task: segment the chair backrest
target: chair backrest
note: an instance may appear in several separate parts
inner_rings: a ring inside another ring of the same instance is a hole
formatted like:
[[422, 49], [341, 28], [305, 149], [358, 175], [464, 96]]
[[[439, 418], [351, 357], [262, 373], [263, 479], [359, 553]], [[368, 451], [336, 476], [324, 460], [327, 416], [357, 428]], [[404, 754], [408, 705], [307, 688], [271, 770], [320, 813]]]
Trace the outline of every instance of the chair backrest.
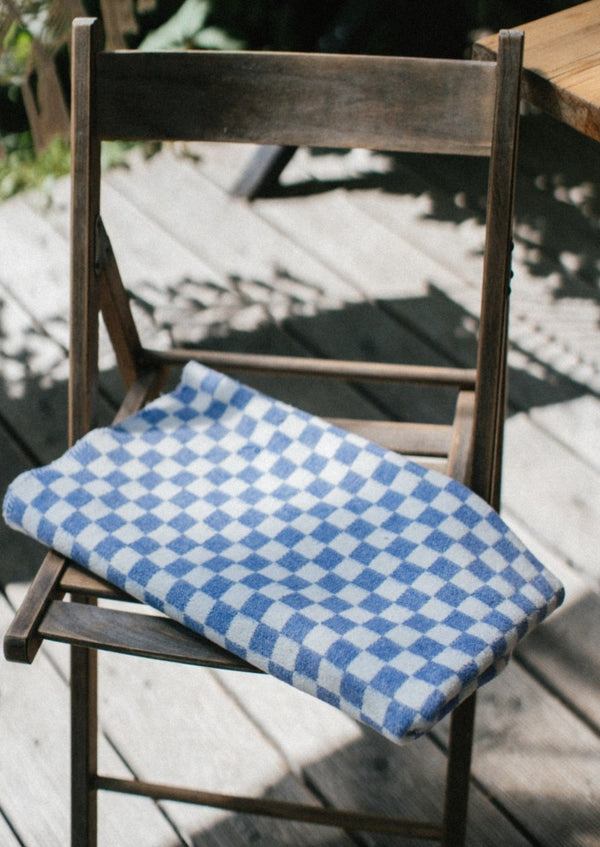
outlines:
[[104, 300], [111, 300], [104, 313], [120, 309], [135, 341], [135, 330], [118, 295], [101, 292], [97, 276], [100, 224], [100, 145], [102, 140], [200, 140], [458, 154], [490, 157], [489, 193], [479, 348], [476, 424], [476, 458], [473, 468], [473, 488], [494, 502], [494, 466], [499, 462], [504, 405], [505, 361], [512, 216], [522, 40], [519, 33], [502, 32], [497, 63], [434, 59], [256, 52], [175, 52], [103, 51], [101, 25], [90, 19], [79, 19], [74, 24], [72, 104], [72, 304], [71, 439], [78, 437], [92, 425], [93, 401], [88, 400], [97, 379], [97, 314]]

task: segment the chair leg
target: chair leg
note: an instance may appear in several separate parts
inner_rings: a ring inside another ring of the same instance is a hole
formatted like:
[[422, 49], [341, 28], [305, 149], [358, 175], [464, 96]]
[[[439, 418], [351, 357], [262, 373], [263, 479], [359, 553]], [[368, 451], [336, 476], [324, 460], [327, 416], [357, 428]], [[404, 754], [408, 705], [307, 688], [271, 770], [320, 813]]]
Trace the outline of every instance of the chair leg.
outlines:
[[71, 847], [96, 847], [97, 839], [97, 791], [96, 787], [97, 761], [97, 652], [83, 648], [71, 647]]
[[446, 789], [442, 838], [441, 847], [463, 847], [466, 835], [468, 800], [476, 698], [474, 693], [453, 711], [451, 719], [449, 748], [446, 781]]
[[293, 156], [297, 148], [292, 146], [285, 146], [268, 145], [259, 147], [236, 184], [231, 191], [232, 196], [239, 197], [245, 197], [250, 200], [272, 190], [277, 186], [279, 176]]

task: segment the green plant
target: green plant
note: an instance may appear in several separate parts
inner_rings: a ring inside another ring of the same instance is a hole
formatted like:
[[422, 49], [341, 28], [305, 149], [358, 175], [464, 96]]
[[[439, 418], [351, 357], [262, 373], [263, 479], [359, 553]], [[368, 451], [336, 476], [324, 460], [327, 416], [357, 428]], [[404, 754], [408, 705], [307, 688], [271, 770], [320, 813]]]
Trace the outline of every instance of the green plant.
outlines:
[[33, 146], [30, 132], [26, 132], [3, 137], [3, 141], [6, 151], [4, 159], [0, 160], [0, 202], [22, 190], [42, 187], [57, 177], [68, 173], [70, 157], [68, 143], [59, 136], [52, 140], [42, 152], [37, 154]]

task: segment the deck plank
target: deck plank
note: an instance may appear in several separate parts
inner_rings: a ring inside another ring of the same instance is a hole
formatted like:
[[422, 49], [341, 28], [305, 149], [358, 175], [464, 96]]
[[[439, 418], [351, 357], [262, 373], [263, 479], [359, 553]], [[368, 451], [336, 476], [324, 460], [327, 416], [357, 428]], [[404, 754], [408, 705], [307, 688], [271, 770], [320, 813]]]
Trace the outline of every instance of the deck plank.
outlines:
[[474, 775], [523, 826], [538, 842], [551, 847], [573, 847], [600, 843], [600, 785], [598, 778], [600, 755], [600, 738], [581, 721], [577, 721], [559, 701], [549, 696], [515, 663], [504, 672], [501, 683], [482, 688], [473, 767]]
[[[0, 770], [0, 808], [11, 822], [22, 842], [29, 847], [63, 847], [69, 840], [69, 813], [68, 686], [65, 678], [43, 653], [31, 667], [3, 662], [1, 673], [2, 707], [0, 711], [0, 737], [2, 741], [2, 766]], [[146, 801], [136, 810], [121, 797], [113, 796], [104, 799], [105, 814], [101, 818], [100, 844], [113, 847], [142, 843], [158, 847], [166, 843], [177, 844], [175, 832], [151, 802]], [[103, 738], [100, 753], [120, 775], [128, 775], [120, 760]], [[14, 613], [5, 598], [0, 595], [0, 629], [4, 631]]]
[[[522, 412], [507, 420], [503, 480], [503, 503], [526, 525], [543, 538], [552, 549], [558, 550], [575, 569], [587, 574], [598, 584], [600, 573], [597, 557], [600, 535], [597, 512], [600, 501], [600, 475], [584, 461], [580, 459], [565, 445], [547, 436], [543, 429], [539, 428]], [[543, 475], [538, 472], [539, 467], [544, 469]]]
[[0, 842], [7, 847], [22, 847], [14, 831], [14, 830], [3, 816], [1, 806], [0, 808]]
[[[100, 726], [112, 746], [102, 748], [99, 755], [100, 773], [128, 778], [133, 773], [140, 779], [213, 791], [271, 797], [290, 802], [316, 804], [317, 800], [290, 769], [284, 757], [260, 726], [247, 717], [243, 708], [229, 696], [216, 676], [208, 670], [104, 653], [100, 657]], [[159, 806], [169, 822], [186, 844], [251, 845], [258, 840], [273, 837], [273, 844], [314, 845], [326, 843], [332, 847], [351, 847], [346, 835], [335, 829], [226, 812], [163, 800]], [[113, 807], [127, 809], [115, 819], [123, 819], [125, 828], [134, 823], [151, 801], [101, 792], [99, 801], [113, 818]], [[42, 651], [65, 680], [68, 673], [68, 651], [64, 645], [47, 642]], [[148, 835], [140, 843], [133, 838], [122, 843], [177, 847], [178, 841], [164, 841], [164, 831], [159, 829], [154, 842]], [[65, 727], [58, 726], [55, 737], [67, 739], [67, 690], [62, 691]], [[48, 686], [44, 675], [43, 682], [32, 686], [31, 697], [39, 696]], [[23, 595], [23, 587], [11, 586], [10, 597], [17, 604]], [[99, 847], [113, 844], [109, 835], [99, 834]], [[68, 795], [65, 790], [63, 815], [68, 813]], [[27, 761], [25, 772], [35, 767], [35, 761]], [[111, 748], [119, 751], [117, 761]], [[3, 791], [0, 783], [0, 809]], [[60, 841], [48, 841], [52, 847]]]
[[[147, 216], [152, 218], [196, 255], [225, 277], [232, 275], [240, 279], [260, 282], [274, 292], [295, 282], [293, 303], [313, 308], [360, 299], [360, 293], [352, 291], [346, 280], [310, 256], [310, 252], [294, 240], [282, 238], [278, 228], [262, 220], [245, 202], [229, 197], [220, 187], [216, 186], [188, 159], [178, 159], [169, 147], [163, 156], [148, 160], [134, 158], [128, 172], [116, 170], [108, 175], [108, 182]], [[156, 203], [156, 195], [165, 199], [162, 203]]]
[[560, 572], [560, 576], [568, 586], [567, 603], [525, 639], [519, 648], [517, 655], [527, 670], [531, 671], [543, 684], [582, 718], [600, 737], [600, 657], [598, 651], [600, 640], [600, 596], [591, 588], [586, 580], [573, 581], [573, 576]]
[[[316, 800], [290, 770], [285, 759], [256, 724], [248, 718], [210, 671], [147, 661], [113, 655], [102, 656], [101, 688], [113, 692], [102, 704], [101, 716], [121, 754], [140, 778], [171, 784], [192, 786], [203, 790], [269, 797], [287, 801], [315, 804]], [[340, 832], [332, 829], [290, 822], [286, 823], [240, 815], [232, 816], [216, 810], [165, 801], [162, 805], [182, 833], [202, 844], [208, 833], [219, 844], [251, 844], [268, 835], [274, 842], [300, 846], [326, 843], [332, 847], [350, 847], [351, 842]]]
[[[267, 697], [243, 675], [221, 674], [224, 685], [235, 694], [236, 698], [277, 744], [296, 770], [304, 775], [330, 803], [343, 807], [358, 807], [370, 812], [441, 820], [446, 759], [443, 753], [428, 737], [400, 746], [390, 744], [380, 736], [326, 705], [270, 679], [266, 681]], [[472, 819], [467, 844], [471, 847], [494, 847], [499, 844], [523, 847], [529, 843], [495, 807], [488, 796], [473, 788], [471, 797]], [[397, 837], [378, 835], [377, 845], [397, 845]]]
[[68, 344], [68, 318], [69, 302], [68, 277], [69, 259], [65, 240], [51, 227], [46, 215], [32, 207], [22, 196], [18, 195], [1, 206], [0, 253], [2, 260], [0, 277], [5, 289], [9, 289], [11, 294], [31, 316], [34, 328], [51, 335], [67, 350]]

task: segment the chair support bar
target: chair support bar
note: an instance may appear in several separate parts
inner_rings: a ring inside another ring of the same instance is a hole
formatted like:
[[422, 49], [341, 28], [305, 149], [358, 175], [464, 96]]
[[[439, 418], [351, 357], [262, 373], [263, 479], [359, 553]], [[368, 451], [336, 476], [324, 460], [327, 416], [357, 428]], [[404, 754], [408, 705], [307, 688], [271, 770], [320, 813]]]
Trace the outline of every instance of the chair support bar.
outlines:
[[99, 775], [95, 781], [96, 789], [147, 797], [157, 800], [170, 800], [212, 807], [240, 813], [261, 815], [337, 827], [355, 831], [360, 830], [399, 834], [409, 837], [430, 840], [440, 840], [442, 831], [440, 826], [426, 822], [416, 821], [393, 817], [385, 818], [365, 813], [319, 807], [270, 799], [226, 795], [135, 780], [127, 780]]
[[185, 628], [173, 620], [155, 615], [141, 615], [137, 613], [98, 606], [88, 606], [82, 609], [83, 604], [76, 602], [70, 603], [52, 602], [49, 606], [45, 617], [38, 627], [41, 638], [73, 644], [79, 647], [105, 650], [150, 658], [157, 658], [205, 667], [261, 673], [258, 669], [202, 637], [193, 635]]
[[304, 375], [327, 378], [343, 378], [358, 381], [400, 381], [412, 384], [428, 384], [436, 386], [453, 386], [460, 389], [473, 389], [476, 381], [476, 369], [369, 362], [255, 354], [244, 354], [207, 350], [170, 349], [165, 351], [145, 350], [145, 354], [152, 360], [169, 364], [183, 364], [192, 359], [209, 366], [244, 372], [276, 373], [287, 376]]

